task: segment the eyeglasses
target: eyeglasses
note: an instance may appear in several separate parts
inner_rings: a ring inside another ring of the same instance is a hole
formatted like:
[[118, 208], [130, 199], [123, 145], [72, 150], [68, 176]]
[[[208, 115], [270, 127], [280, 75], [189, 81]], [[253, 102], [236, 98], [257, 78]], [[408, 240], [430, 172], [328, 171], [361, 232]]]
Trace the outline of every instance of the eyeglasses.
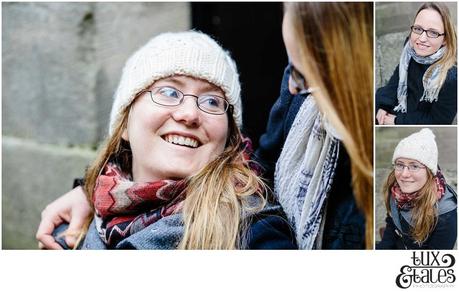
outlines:
[[290, 73], [292, 78], [291, 79], [293, 83], [292, 85], [297, 89], [299, 95], [300, 94], [310, 94], [312, 91], [306, 86], [306, 82], [304, 76], [291, 64], [289, 64], [291, 69], [291, 73]]
[[209, 114], [216, 115], [221, 115], [227, 112], [228, 108], [232, 107], [226, 99], [222, 97], [214, 95], [202, 95], [198, 96], [190, 94], [185, 94], [179, 90], [173, 87], [167, 86], [161, 87], [156, 87], [149, 91], [152, 101], [159, 105], [166, 106], [177, 106], [181, 104], [186, 96], [191, 96], [196, 98], [196, 104], [199, 109], [204, 112]]
[[426, 32], [427, 37], [432, 38], [437, 38], [443, 35], [445, 35], [445, 33], [440, 33], [436, 31], [432, 30], [424, 30], [422, 27], [418, 26], [411, 26], [411, 31], [416, 34], [421, 35], [422, 35], [423, 32]]
[[394, 169], [398, 172], [403, 172], [404, 168], [406, 167], [410, 173], [415, 173], [419, 171], [421, 169], [426, 168], [426, 167], [419, 164], [411, 164], [407, 165], [398, 162], [394, 164]]

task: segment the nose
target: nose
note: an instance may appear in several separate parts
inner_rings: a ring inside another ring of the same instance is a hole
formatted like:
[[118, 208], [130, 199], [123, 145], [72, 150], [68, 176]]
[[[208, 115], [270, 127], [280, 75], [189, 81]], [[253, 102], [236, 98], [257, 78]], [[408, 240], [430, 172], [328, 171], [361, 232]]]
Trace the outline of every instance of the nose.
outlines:
[[183, 102], [173, 109], [172, 115], [173, 119], [186, 125], [192, 127], [197, 127], [200, 123], [200, 111], [196, 103], [196, 99], [192, 96], [185, 96]]
[[407, 166], [405, 166], [402, 171], [401, 173], [402, 177], [409, 177], [411, 174]]
[[420, 34], [422, 35], [419, 35], [418, 39], [422, 41], [426, 41], [428, 40], [427, 33], [428, 32], [424, 31]]

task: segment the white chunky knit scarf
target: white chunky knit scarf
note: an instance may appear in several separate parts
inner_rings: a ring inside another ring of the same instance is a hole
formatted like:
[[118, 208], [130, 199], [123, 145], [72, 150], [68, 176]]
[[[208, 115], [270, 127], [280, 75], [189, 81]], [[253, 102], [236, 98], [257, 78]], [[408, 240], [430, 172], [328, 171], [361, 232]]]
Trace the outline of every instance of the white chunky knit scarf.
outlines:
[[323, 118], [319, 112], [313, 97], [310, 95], [304, 102], [298, 112], [284, 144], [283, 149], [276, 165], [274, 183], [276, 196], [283, 208], [290, 222], [294, 227], [298, 244], [301, 249], [321, 248], [321, 240], [323, 229], [322, 219], [325, 217], [326, 199], [332, 183], [337, 163], [340, 144], [335, 131]]

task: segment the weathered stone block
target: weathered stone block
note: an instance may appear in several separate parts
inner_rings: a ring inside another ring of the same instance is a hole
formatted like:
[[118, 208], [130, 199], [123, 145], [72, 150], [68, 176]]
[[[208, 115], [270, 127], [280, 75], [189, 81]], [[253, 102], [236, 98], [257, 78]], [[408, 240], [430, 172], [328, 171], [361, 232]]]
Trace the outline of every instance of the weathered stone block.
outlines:
[[399, 62], [402, 50], [403, 50], [404, 42], [409, 33], [408, 31], [405, 32], [388, 34], [377, 38], [376, 43], [376, 85], [376, 89], [380, 87], [385, 85], [392, 75], [395, 69]]
[[85, 168], [95, 157], [94, 151], [75, 148], [70, 149], [13, 138], [3, 137], [2, 146], [2, 245], [3, 249], [32, 249], [37, 247], [35, 235], [40, 219], [41, 211], [53, 200], [71, 189], [74, 178], [83, 177]]
[[5, 3], [3, 7], [3, 38], [3, 75], [3, 134], [36, 140], [40, 142], [64, 144], [93, 144], [96, 135], [95, 110], [96, 106], [94, 91], [96, 81], [97, 65], [94, 61], [94, 50], [92, 42], [94, 27], [90, 3]]

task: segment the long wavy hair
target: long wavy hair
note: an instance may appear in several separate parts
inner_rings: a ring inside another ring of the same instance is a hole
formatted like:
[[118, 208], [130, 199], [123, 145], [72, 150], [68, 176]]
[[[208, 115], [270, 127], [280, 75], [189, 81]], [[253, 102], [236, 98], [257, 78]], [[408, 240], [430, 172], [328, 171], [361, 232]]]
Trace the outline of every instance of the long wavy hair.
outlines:
[[445, 41], [445, 45], [447, 49], [445, 55], [436, 62], [429, 67], [426, 72], [427, 77], [431, 76], [435, 65], [439, 65], [441, 69], [440, 72], [439, 87], [443, 86], [447, 76], [448, 70], [452, 67], [457, 63], [457, 39], [456, 30], [453, 21], [452, 21], [448, 7], [443, 3], [437, 2], [426, 2], [419, 8], [416, 14], [414, 20], [420, 12], [425, 9], [431, 9], [437, 11], [440, 15], [442, 19], [444, 25]]
[[351, 160], [352, 186], [357, 205], [363, 211], [366, 222], [365, 236], [367, 249], [373, 249], [373, 119], [372, 115], [373, 105], [373, 3], [337, 3], [329, 2], [325, 3], [302, 2], [298, 3], [285, 3], [285, 12], [291, 16], [293, 27], [299, 49], [300, 62], [304, 69], [306, 82], [311, 88], [319, 88], [313, 93], [319, 109], [339, 133]]
[[[437, 224], [438, 216], [438, 211], [436, 206], [437, 200], [437, 187], [434, 176], [431, 171], [427, 168], [427, 180], [424, 186], [418, 191], [419, 193], [413, 202], [412, 217], [412, 224], [413, 226], [410, 231], [410, 235], [414, 238], [417, 244], [421, 245], [426, 240]], [[387, 212], [390, 216], [391, 212], [390, 202], [391, 194], [391, 189], [396, 181], [395, 170], [392, 170], [389, 174], [383, 186], [382, 193], [385, 199], [385, 204]]]
[[[245, 236], [248, 223], [247, 214], [261, 210], [266, 202], [265, 196], [267, 188], [264, 182], [250, 167], [251, 162], [245, 158], [241, 134], [231, 112], [228, 110], [229, 132], [225, 149], [219, 156], [197, 173], [187, 178], [186, 196], [183, 209], [184, 234], [177, 248], [182, 249], [231, 249], [244, 248], [246, 244]], [[119, 164], [123, 171], [132, 173], [132, 153], [128, 142], [122, 139], [122, 134], [128, 123], [128, 118], [134, 99], [132, 103], [124, 109], [114, 128], [113, 134], [107, 138], [94, 161], [87, 171], [85, 178], [85, 193], [94, 210], [93, 202], [94, 190], [97, 179], [103, 170], [107, 162], [113, 159]], [[93, 220], [91, 215], [88, 221]]]

